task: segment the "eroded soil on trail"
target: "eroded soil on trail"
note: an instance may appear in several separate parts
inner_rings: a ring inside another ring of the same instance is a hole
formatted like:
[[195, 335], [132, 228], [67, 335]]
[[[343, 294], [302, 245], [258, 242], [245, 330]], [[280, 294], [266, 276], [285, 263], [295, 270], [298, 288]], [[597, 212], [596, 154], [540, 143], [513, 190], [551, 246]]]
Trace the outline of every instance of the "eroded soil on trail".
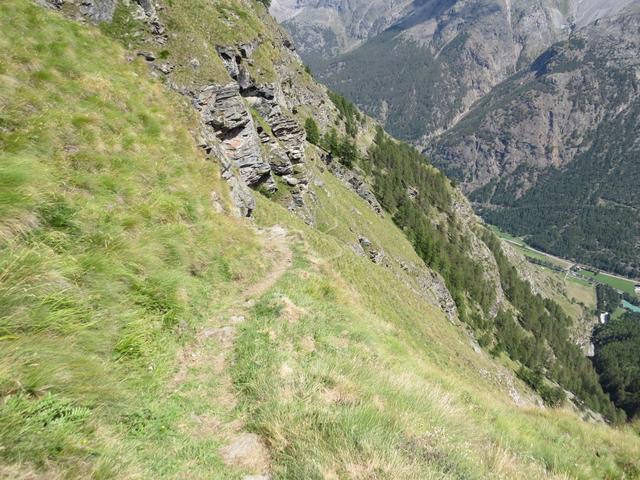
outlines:
[[208, 384], [214, 379], [216, 387], [206, 394], [211, 396], [212, 410], [216, 413], [201, 415], [193, 415], [189, 424], [184, 427], [197, 436], [213, 436], [223, 439], [225, 445], [219, 452], [223, 461], [227, 466], [240, 469], [251, 474], [244, 478], [268, 479], [270, 462], [268, 450], [258, 435], [244, 431], [244, 423], [233, 411], [237, 404], [229, 368], [238, 326], [243, 323], [251, 308], [260, 297], [269, 291], [292, 265], [292, 252], [288, 244], [287, 231], [281, 227], [275, 226], [269, 229], [258, 231], [264, 242], [264, 253], [271, 261], [271, 267], [262, 279], [248, 287], [229, 308], [201, 328], [192, 344], [185, 347], [179, 354], [178, 362], [179, 368], [170, 384], [169, 390], [175, 392], [187, 384], [195, 383]]

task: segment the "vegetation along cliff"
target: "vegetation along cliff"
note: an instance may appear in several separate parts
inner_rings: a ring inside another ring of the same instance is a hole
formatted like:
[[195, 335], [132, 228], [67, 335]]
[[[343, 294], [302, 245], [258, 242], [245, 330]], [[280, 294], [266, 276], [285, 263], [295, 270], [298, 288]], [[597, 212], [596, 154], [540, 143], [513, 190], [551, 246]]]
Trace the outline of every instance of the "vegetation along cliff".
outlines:
[[[484, 226], [460, 191], [416, 150], [396, 140], [348, 101], [317, 83], [303, 66], [292, 40], [268, 13], [264, 2], [249, 0], [39, 0], [4, 0], [0, 5], [0, 478], [24, 479], [89, 478], [217, 478], [223, 479], [384, 478], [633, 478], [640, 475], [640, 439], [627, 396], [609, 396], [611, 381], [603, 391], [595, 369], [573, 340], [581, 317], [562, 292], [548, 292], [533, 276], [526, 280], [515, 254]], [[605, 349], [597, 368], [608, 369]]]

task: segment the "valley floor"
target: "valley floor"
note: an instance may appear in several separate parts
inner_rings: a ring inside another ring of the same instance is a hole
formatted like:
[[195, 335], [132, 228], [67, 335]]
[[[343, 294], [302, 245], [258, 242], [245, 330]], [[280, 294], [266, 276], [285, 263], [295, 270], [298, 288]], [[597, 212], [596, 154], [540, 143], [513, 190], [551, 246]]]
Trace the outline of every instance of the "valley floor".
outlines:
[[619, 291], [634, 294], [635, 292], [635, 286], [639, 284], [640, 280], [636, 280], [600, 270], [590, 266], [576, 263], [536, 249], [526, 244], [523, 240], [513, 236], [500, 230], [496, 226], [491, 229], [501, 238], [511, 244], [527, 257], [532, 259], [545, 261], [553, 265], [566, 272], [568, 278], [578, 283], [587, 283], [591, 285], [602, 283], [609, 285]]

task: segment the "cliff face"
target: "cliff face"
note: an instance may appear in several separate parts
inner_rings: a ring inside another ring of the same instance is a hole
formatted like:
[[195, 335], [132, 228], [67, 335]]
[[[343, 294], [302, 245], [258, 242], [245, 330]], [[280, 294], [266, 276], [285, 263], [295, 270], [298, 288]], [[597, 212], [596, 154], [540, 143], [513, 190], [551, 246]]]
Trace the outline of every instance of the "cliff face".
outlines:
[[[638, 102], [640, 66], [638, 55], [640, 51], [640, 18], [638, 7], [631, 7], [616, 17], [604, 19], [576, 31], [569, 40], [555, 45], [540, 56], [528, 69], [509, 79], [480, 101], [462, 121], [438, 140], [430, 151], [435, 162], [460, 182], [462, 187], [493, 219], [531, 235], [542, 245], [583, 260], [596, 259], [600, 266], [628, 273], [637, 272], [638, 266], [631, 253], [639, 238], [636, 189], [637, 175], [634, 165], [638, 152]], [[550, 237], [548, 232], [552, 229], [573, 229], [575, 240]], [[528, 211], [529, 228], [514, 217], [516, 210]], [[594, 226], [608, 216], [609, 233]]]
[[[620, 18], [600, 20], [597, 24], [577, 31], [568, 41], [557, 44], [542, 54], [529, 68], [505, 82], [479, 103], [460, 124], [438, 140], [433, 156], [439, 163], [453, 172], [460, 168], [466, 173], [458, 177], [465, 191], [472, 192], [485, 185], [493, 178], [511, 175], [520, 166], [539, 168], [563, 167], [579, 155], [592, 148], [594, 139], [587, 133], [595, 131], [602, 122], [609, 122], [615, 117], [628, 115], [636, 101], [637, 85], [636, 73], [639, 63], [634, 54], [640, 45], [640, 39], [636, 33], [638, 14], [631, 14]], [[535, 181], [523, 181], [515, 196], [520, 197]]]

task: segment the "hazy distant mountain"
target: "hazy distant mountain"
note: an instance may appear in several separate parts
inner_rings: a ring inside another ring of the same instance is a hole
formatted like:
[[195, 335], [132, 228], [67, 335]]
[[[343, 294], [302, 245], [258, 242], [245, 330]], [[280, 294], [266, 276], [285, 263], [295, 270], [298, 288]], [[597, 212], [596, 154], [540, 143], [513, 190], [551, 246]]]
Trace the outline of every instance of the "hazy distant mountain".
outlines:
[[[367, 111], [381, 120], [396, 135], [413, 141], [439, 133], [453, 125], [477, 99], [490, 91], [492, 87], [515, 72], [519, 65], [526, 64], [551, 44], [569, 34], [573, 14], [562, 6], [567, 2], [560, 0], [545, 0], [534, 4], [527, 0], [444, 0], [353, 2], [325, 0], [313, 2], [311, 7], [298, 3], [288, 8], [289, 18], [284, 24], [293, 35], [303, 57], [321, 79], [331, 87], [345, 94]], [[284, 9], [280, 2], [274, 2], [274, 9]]]
[[398, 136], [422, 144], [451, 127], [467, 112], [471, 105], [498, 84], [529, 63], [553, 43], [568, 38], [573, 28], [618, 11], [632, 1], [629, 0], [457, 0], [273, 0], [272, 11], [293, 35], [301, 55], [319, 77], [332, 88], [344, 93], [368, 112], [384, 122], [387, 128]]
[[585, 26], [600, 18], [617, 14], [627, 6], [633, 3], [636, 0], [574, 0], [571, 7], [575, 17], [577, 26], [580, 27]]
[[271, 12], [294, 36], [297, 48], [307, 63], [315, 66], [320, 61], [329, 60], [361, 43], [365, 40], [379, 34], [396, 22], [401, 20], [413, 10], [414, 0], [354, 0], [350, 1], [338, 0], [272, 0]]

